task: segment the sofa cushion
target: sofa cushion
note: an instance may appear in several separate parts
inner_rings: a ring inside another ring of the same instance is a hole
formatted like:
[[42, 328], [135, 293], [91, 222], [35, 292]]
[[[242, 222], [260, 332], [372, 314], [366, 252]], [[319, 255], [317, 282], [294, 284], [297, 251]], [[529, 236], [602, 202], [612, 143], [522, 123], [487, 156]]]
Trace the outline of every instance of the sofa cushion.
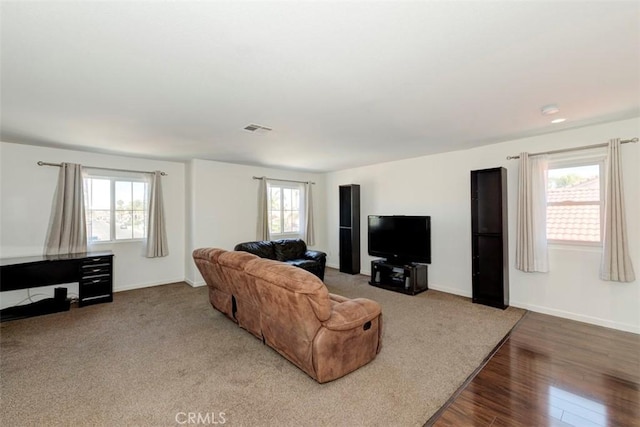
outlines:
[[236, 270], [244, 270], [246, 263], [250, 261], [256, 259], [260, 259], [257, 255], [240, 251], [239, 252], [233, 251], [235, 252], [225, 252], [221, 254], [218, 258], [218, 263], [223, 266], [232, 268]]
[[251, 253], [263, 258], [275, 260], [276, 259], [276, 253], [274, 249], [274, 244], [270, 241], [256, 241], [252, 242], [248, 242], [237, 244], [234, 249], [236, 251], [242, 251]]
[[279, 261], [285, 261], [301, 259], [305, 259], [305, 254], [307, 249], [304, 241], [300, 239], [281, 239], [273, 242], [276, 258]]
[[[245, 272], [254, 277], [260, 282], [266, 282], [270, 284], [270, 293], [278, 293], [279, 289], [285, 290], [290, 293], [294, 293], [300, 295], [306, 295], [308, 302], [319, 321], [325, 321], [330, 317], [331, 307], [328, 290], [322, 281], [312, 274], [302, 269], [293, 269], [285, 263], [265, 260], [258, 260], [246, 264]], [[271, 300], [269, 297], [265, 300]]]

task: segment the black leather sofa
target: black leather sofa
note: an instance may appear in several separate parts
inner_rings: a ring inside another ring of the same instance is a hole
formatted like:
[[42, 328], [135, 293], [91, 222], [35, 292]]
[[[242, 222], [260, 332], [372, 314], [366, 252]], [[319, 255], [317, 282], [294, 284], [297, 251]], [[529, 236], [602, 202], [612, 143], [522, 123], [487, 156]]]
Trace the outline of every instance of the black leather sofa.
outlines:
[[240, 243], [235, 246], [234, 250], [248, 252], [256, 255], [260, 257], [284, 262], [308, 271], [312, 273], [322, 280], [324, 279], [324, 275], [326, 260], [326, 253], [320, 251], [308, 250], [305, 242], [300, 239], [283, 239], [274, 241], [257, 241]]

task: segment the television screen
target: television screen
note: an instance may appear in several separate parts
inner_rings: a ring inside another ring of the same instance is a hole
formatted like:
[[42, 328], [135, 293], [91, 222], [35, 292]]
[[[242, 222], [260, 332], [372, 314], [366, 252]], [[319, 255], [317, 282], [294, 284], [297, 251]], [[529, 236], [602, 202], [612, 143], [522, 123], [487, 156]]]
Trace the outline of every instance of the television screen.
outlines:
[[368, 220], [368, 249], [369, 255], [382, 257], [392, 262], [404, 263], [408, 262], [431, 263], [430, 226], [430, 216], [387, 216], [369, 215]]

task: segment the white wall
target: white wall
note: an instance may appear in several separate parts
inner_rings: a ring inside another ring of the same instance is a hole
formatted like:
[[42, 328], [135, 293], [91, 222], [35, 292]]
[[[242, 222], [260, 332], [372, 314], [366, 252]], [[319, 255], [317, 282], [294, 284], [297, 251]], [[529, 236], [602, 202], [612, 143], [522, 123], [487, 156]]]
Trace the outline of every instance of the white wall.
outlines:
[[[325, 200], [324, 175], [248, 166], [203, 160], [192, 160], [188, 164], [90, 153], [78, 151], [38, 147], [2, 142], [0, 146], [0, 257], [4, 258], [21, 256], [38, 255], [42, 253], [58, 171], [56, 167], [40, 167], [35, 163], [39, 160], [55, 163], [64, 161], [93, 166], [141, 170], [163, 170], [169, 174], [163, 181], [163, 186], [170, 255], [164, 258], [149, 259], [141, 256], [141, 243], [94, 244], [93, 250], [112, 250], [115, 255], [114, 289], [118, 291], [185, 280], [192, 285], [204, 285], [191, 257], [191, 252], [197, 247], [217, 247], [232, 249], [238, 242], [255, 240], [255, 224], [257, 213], [257, 182], [251, 176], [266, 176], [276, 178], [317, 182], [313, 189], [316, 241], [313, 248], [322, 250], [326, 249]], [[27, 297], [27, 290], [0, 293], [0, 307], [12, 306]], [[53, 286], [33, 289], [32, 294], [53, 295]], [[68, 284], [68, 292], [77, 294], [77, 284]]]
[[326, 247], [326, 235], [324, 199], [325, 191], [323, 174], [306, 173], [195, 159], [187, 164], [187, 180], [190, 184], [187, 210], [191, 212], [187, 217], [186, 282], [196, 286], [204, 283], [191, 258], [191, 253], [194, 249], [202, 247], [216, 247], [231, 250], [237, 243], [256, 240], [257, 201], [258, 181], [251, 176], [264, 176], [275, 178], [317, 182], [313, 188], [314, 200], [314, 212], [316, 243], [312, 248], [322, 250]]
[[[338, 265], [338, 185], [354, 183], [361, 185], [362, 257], [363, 272], [370, 273], [370, 258], [367, 254], [366, 217], [371, 214], [430, 215], [432, 220], [432, 263], [429, 267], [429, 288], [471, 297], [471, 259], [470, 170], [504, 166], [508, 171], [508, 197], [510, 280], [511, 305], [545, 313], [634, 332], [640, 333], [640, 280], [630, 283], [605, 282], [598, 279], [601, 248], [568, 246], [550, 246], [550, 274], [524, 273], [514, 269], [517, 186], [518, 163], [514, 160], [506, 160], [506, 156], [517, 154], [522, 151], [534, 152], [601, 143], [615, 137], [626, 139], [640, 135], [640, 119], [633, 119], [511, 141], [473, 149], [386, 163], [329, 173], [326, 178], [328, 264], [334, 266]], [[640, 144], [625, 144], [622, 149], [630, 249], [636, 273], [640, 274]]]
[[[170, 255], [166, 257], [149, 259], [142, 256], [142, 242], [123, 242], [112, 244], [94, 244], [89, 250], [111, 250], [114, 254], [114, 287], [115, 291], [169, 283], [184, 280], [185, 220], [185, 164], [179, 163], [99, 154], [0, 142], [0, 257], [4, 258], [42, 254], [59, 168], [39, 166], [35, 163], [40, 160], [53, 163], [70, 162], [91, 166], [143, 170], [163, 170], [169, 174], [163, 178], [163, 187]], [[2, 292], [0, 305], [5, 308], [22, 300], [28, 295], [26, 290]], [[52, 286], [32, 290], [32, 294], [40, 293], [53, 296]], [[69, 292], [77, 294], [77, 284], [68, 286]]]

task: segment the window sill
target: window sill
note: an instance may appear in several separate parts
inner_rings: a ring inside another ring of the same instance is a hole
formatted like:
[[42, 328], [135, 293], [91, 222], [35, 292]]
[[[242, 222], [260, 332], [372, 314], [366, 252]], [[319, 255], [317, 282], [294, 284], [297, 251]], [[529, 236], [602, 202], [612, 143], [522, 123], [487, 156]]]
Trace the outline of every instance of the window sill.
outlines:
[[551, 250], [570, 251], [591, 252], [598, 253], [602, 252], [602, 242], [590, 242], [568, 241], [548, 241], [548, 248]]
[[121, 239], [123, 240], [105, 241], [95, 241], [87, 243], [87, 246], [99, 246], [116, 244], [129, 243], [134, 243], [143, 242], [147, 239], [125, 239], [127, 240]]
[[285, 234], [271, 234], [270, 236], [270, 240], [291, 239], [302, 239], [302, 235], [298, 233], [289, 233]]

